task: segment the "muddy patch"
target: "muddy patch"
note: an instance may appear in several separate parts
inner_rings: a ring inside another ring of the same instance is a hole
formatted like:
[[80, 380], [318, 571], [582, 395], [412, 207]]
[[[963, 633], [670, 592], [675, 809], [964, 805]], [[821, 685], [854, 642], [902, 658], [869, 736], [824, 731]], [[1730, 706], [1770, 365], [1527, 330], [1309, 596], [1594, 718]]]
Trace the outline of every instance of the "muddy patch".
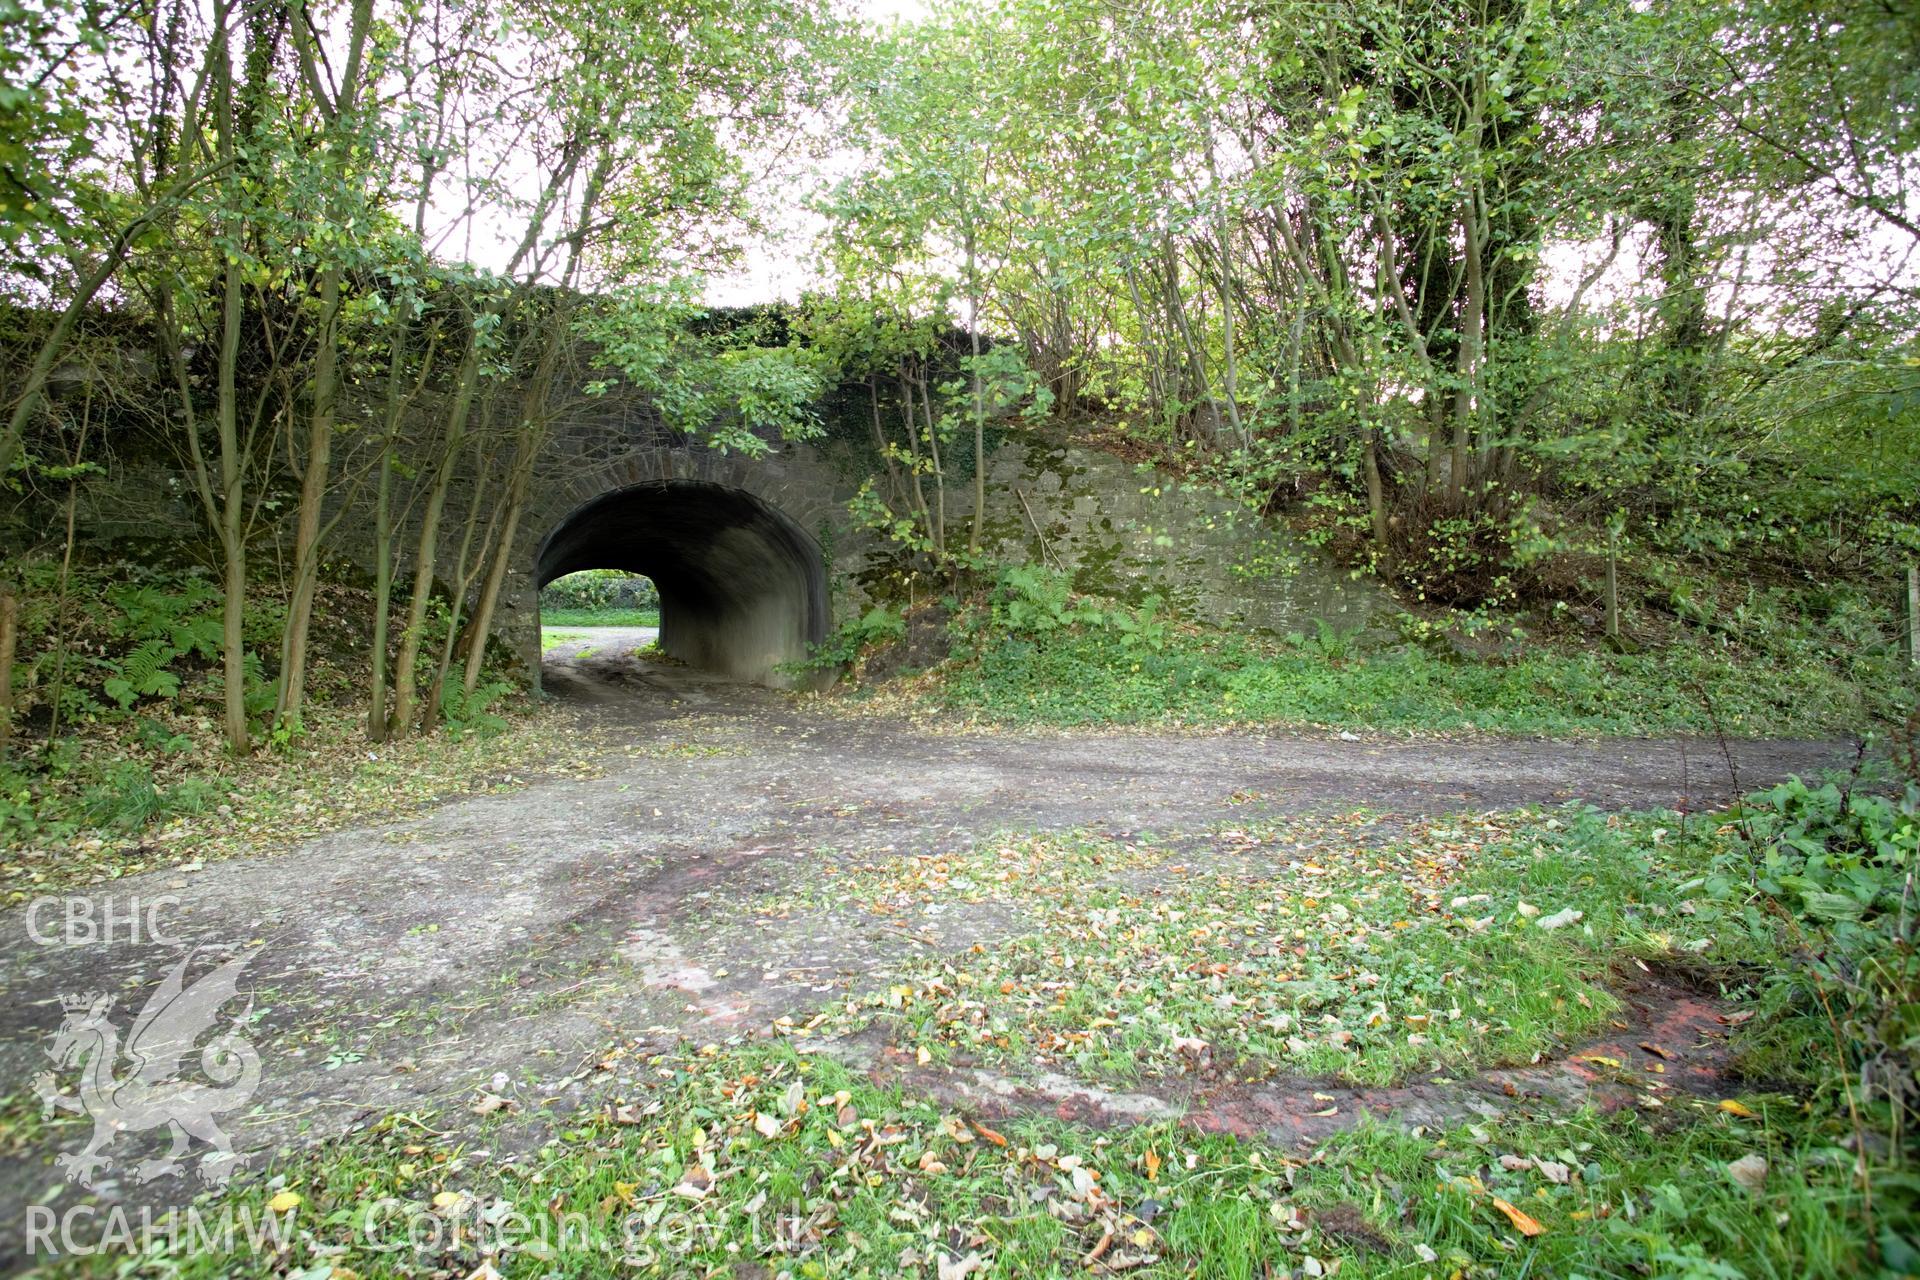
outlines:
[[924, 1065], [874, 1031], [830, 1050], [880, 1084], [932, 1098], [963, 1113], [998, 1121], [1040, 1113], [1102, 1129], [1174, 1120], [1200, 1131], [1223, 1133], [1302, 1150], [1368, 1122], [1434, 1130], [1501, 1118], [1511, 1113], [1571, 1112], [1590, 1105], [1606, 1112], [1631, 1106], [1660, 1110], [1675, 1093], [1717, 1098], [1729, 1086], [1728, 1018], [1722, 1009], [1691, 991], [1651, 978], [1622, 996], [1627, 1006], [1614, 1032], [1537, 1063], [1427, 1078], [1387, 1088], [1359, 1088], [1333, 1080], [1285, 1077], [1253, 1084], [1212, 1085], [1198, 1078], [1177, 1076], [1146, 1080], [1123, 1090], [1052, 1071], [1008, 1071], [961, 1061], [943, 1066]]

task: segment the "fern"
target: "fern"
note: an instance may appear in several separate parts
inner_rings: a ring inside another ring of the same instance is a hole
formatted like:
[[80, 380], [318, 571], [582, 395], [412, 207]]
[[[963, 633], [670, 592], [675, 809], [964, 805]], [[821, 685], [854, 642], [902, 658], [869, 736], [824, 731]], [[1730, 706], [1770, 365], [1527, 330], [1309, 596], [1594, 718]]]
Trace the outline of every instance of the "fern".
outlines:
[[470, 696], [462, 689], [450, 684], [443, 690], [441, 702], [442, 714], [450, 730], [458, 734], [471, 734], [484, 737], [494, 736], [509, 727], [509, 722], [493, 710], [494, 705], [511, 692], [514, 686], [504, 681], [491, 681], [477, 687]]
[[169, 639], [172, 645], [184, 652], [191, 652], [206, 660], [212, 660], [219, 656], [222, 640], [222, 621], [218, 613], [204, 612], [176, 623], [170, 628]]
[[195, 578], [186, 578], [171, 590], [149, 585], [117, 589], [109, 593], [110, 601], [122, 615], [112, 623], [114, 634], [138, 641], [170, 638], [175, 628], [218, 598], [220, 593], [208, 583]]
[[115, 673], [103, 682], [102, 691], [126, 711], [141, 697], [176, 697], [179, 691], [179, 677], [166, 669], [168, 664], [181, 655], [181, 651], [164, 641], [155, 639], [145, 642], [112, 667]]

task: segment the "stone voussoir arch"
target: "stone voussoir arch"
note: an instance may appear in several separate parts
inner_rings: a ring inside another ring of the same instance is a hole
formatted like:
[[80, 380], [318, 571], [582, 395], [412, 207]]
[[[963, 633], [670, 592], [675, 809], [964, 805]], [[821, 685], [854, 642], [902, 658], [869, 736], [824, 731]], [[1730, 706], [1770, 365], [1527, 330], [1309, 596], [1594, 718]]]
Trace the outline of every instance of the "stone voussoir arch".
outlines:
[[689, 664], [753, 682], [785, 686], [800, 681], [793, 668], [832, 630], [835, 589], [845, 585], [847, 562], [828, 550], [859, 539], [846, 514], [847, 485], [819, 452], [805, 445], [781, 444], [758, 458], [718, 450], [696, 442], [640, 443], [605, 422], [578, 424], [556, 431], [529, 488], [497, 631], [536, 674], [539, 668], [539, 588], [556, 576], [586, 568], [618, 568], [652, 577], [662, 596], [661, 648]]

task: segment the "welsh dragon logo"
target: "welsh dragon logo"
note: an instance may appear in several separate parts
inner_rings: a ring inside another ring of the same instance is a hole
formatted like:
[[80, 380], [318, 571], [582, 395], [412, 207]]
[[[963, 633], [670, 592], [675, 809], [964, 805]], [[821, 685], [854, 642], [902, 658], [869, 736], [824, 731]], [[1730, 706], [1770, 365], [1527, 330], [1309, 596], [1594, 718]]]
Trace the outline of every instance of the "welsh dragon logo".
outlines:
[[[246, 952], [185, 987], [184, 974], [196, 953], [190, 951], [161, 982], [133, 1022], [123, 1047], [111, 1018], [112, 995], [61, 997], [64, 1019], [47, 1053], [61, 1070], [82, 1067], [77, 1096], [62, 1091], [53, 1071], [42, 1072], [36, 1086], [47, 1117], [60, 1110], [92, 1116], [94, 1134], [83, 1150], [60, 1155], [57, 1162], [72, 1182], [91, 1190], [97, 1171], [111, 1163], [104, 1151], [120, 1134], [169, 1128], [173, 1147], [166, 1155], [139, 1163], [134, 1176], [141, 1183], [178, 1172], [194, 1137], [211, 1146], [199, 1164], [200, 1179], [211, 1186], [224, 1183], [245, 1157], [235, 1155], [230, 1139], [213, 1118], [246, 1103], [260, 1083], [260, 1055], [241, 1032], [252, 1005], [199, 1051], [200, 1066], [211, 1084], [181, 1079], [197, 1040], [214, 1027], [222, 1007], [236, 996], [237, 979], [255, 952]], [[115, 1073], [123, 1056], [128, 1064], [124, 1074]]]

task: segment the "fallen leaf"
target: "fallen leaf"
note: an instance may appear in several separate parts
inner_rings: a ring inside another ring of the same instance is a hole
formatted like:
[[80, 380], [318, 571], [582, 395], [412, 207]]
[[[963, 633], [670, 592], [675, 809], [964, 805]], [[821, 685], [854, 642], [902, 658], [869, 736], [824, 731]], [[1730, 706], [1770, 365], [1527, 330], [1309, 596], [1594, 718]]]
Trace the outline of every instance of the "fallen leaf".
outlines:
[[782, 1127], [781, 1123], [777, 1117], [767, 1112], [756, 1112], [753, 1124], [755, 1129], [763, 1138], [772, 1139], [778, 1135]]
[[996, 1146], [1003, 1147], [1008, 1146], [1008, 1139], [1000, 1133], [975, 1121], [970, 1124], [975, 1133], [981, 1138]]
[[1737, 1117], [1751, 1119], [1756, 1117], [1756, 1113], [1735, 1099], [1723, 1099], [1718, 1104], [1719, 1110]]
[[1112, 1244], [1113, 1240], [1112, 1233], [1109, 1231], [1104, 1233], [1088, 1254], [1082, 1260], [1082, 1265], [1090, 1267], [1096, 1265]]
[[267, 1205], [271, 1212], [280, 1213], [296, 1208], [303, 1203], [303, 1199], [298, 1193], [289, 1190], [280, 1192], [271, 1198]]
[[1543, 1234], [1546, 1229], [1538, 1221], [1498, 1196], [1493, 1196], [1491, 1200], [1492, 1204], [1504, 1214], [1515, 1228], [1524, 1236], [1531, 1237]]
[[989, 1264], [976, 1253], [970, 1252], [957, 1262], [945, 1254], [941, 1254], [937, 1261], [938, 1280], [964, 1280], [976, 1272], [987, 1270]]
[[1769, 1166], [1765, 1158], [1757, 1154], [1749, 1154], [1726, 1165], [1727, 1171], [1735, 1182], [1750, 1193], [1757, 1194], [1764, 1188]]

